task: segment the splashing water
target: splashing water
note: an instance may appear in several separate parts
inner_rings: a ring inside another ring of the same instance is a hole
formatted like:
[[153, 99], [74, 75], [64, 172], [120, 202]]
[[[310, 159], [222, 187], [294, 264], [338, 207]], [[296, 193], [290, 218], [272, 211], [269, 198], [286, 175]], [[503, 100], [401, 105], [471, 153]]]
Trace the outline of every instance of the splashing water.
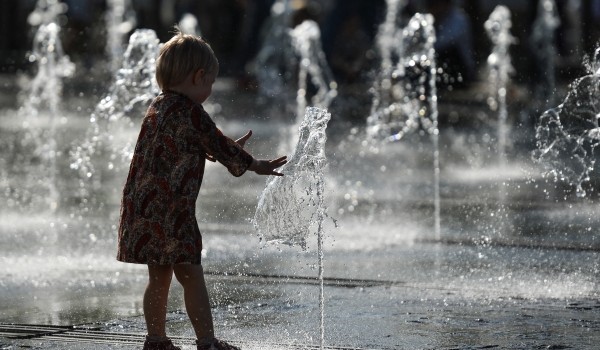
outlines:
[[[159, 42], [154, 31], [149, 29], [138, 29], [131, 35], [128, 47], [125, 53], [122, 66], [115, 75], [115, 81], [106, 97], [99, 102], [90, 118], [90, 124], [85, 138], [80, 144], [74, 145], [71, 155], [72, 160], [71, 169], [78, 171], [80, 175], [80, 184], [81, 196], [86, 198], [91, 188], [100, 188], [101, 174], [105, 171], [116, 171], [129, 164], [132, 156], [133, 145], [128, 142], [124, 144], [115, 138], [120, 128], [126, 127], [133, 128], [136, 121], [142, 118], [149, 103], [160, 92], [155, 79], [155, 60], [158, 55]], [[95, 162], [102, 162], [99, 167]]]
[[308, 107], [303, 121], [299, 130], [299, 139], [295, 150], [288, 162], [281, 170], [286, 176], [280, 177], [272, 177], [260, 197], [254, 218], [253, 223], [263, 241], [271, 243], [279, 243], [294, 246], [299, 246], [305, 251], [307, 247], [307, 241], [311, 233], [316, 234], [317, 242], [320, 290], [319, 304], [320, 308], [320, 348], [323, 348], [325, 334], [324, 327], [323, 238], [323, 222], [326, 215], [326, 209], [324, 203], [324, 170], [326, 165], [325, 150], [326, 135], [325, 130], [332, 115], [325, 110], [315, 107]]
[[493, 111], [498, 111], [498, 153], [501, 166], [506, 165], [507, 123], [507, 103], [506, 99], [507, 91], [507, 85], [509, 81], [509, 75], [514, 72], [511, 61], [509, 47], [515, 42], [515, 38], [510, 34], [510, 29], [512, 25], [511, 18], [511, 14], [508, 8], [504, 6], [497, 6], [492, 13], [484, 25], [486, 31], [493, 44], [492, 52], [488, 57], [487, 61], [489, 69], [489, 78], [492, 88], [492, 95], [488, 100], [488, 104]]
[[314, 234], [315, 225], [323, 219], [320, 206], [323, 202], [324, 170], [326, 163], [324, 148], [326, 137], [325, 129], [331, 116], [325, 110], [314, 107], [308, 107], [303, 121], [299, 130], [299, 139], [295, 149], [287, 164], [283, 166], [281, 170], [286, 176], [270, 178], [259, 200], [253, 223], [263, 241], [301, 247], [307, 250], [307, 239], [312, 231]]
[[571, 86], [570, 90], [562, 104], [543, 113], [536, 128], [536, 140], [537, 149], [534, 153], [534, 159], [544, 165], [546, 169], [546, 175], [554, 176], [555, 181], [560, 180], [575, 186], [577, 196], [583, 197], [587, 194], [582, 185], [590, 179], [590, 174], [594, 169], [596, 158], [595, 149], [600, 143], [600, 48], [596, 48], [595, 57], [591, 59], [587, 66], [589, 74], [574, 81]]

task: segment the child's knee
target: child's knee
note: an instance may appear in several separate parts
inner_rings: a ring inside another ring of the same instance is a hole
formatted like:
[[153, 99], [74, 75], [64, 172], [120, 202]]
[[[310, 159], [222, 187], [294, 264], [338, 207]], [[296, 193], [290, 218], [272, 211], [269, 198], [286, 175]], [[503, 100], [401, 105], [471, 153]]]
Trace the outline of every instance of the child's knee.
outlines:
[[196, 264], [179, 264], [174, 266], [174, 273], [176, 278], [180, 284], [184, 285], [191, 281], [195, 282], [203, 279], [203, 270], [202, 265]]
[[172, 266], [148, 266], [149, 278], [149, 283], [154, 284], [162, 285], [163, 284], [170, 284], [171, 280], [172, 280], [173, 270]]

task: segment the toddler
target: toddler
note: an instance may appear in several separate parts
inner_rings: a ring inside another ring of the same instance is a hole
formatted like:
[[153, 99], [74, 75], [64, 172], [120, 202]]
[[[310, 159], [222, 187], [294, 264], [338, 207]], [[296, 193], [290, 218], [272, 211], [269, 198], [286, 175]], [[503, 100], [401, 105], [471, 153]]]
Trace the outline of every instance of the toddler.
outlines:
[[185, 306], [196, 335], [198, 350], [239, 349], [214, 337], [213, 321], [201, 263], [202, 238], [195, 216], [195, 207], [204, 172], [206, 159], [221, 162], [233, 176], [241, 176], [247, 169], [261, 175], [283, 176], [276, 169], [288, 162], [285, 156], [270, 160], [257, 160], [242, 148], [251, 135], [251, 131], [235, 141], [222, 134], [201, 105], [210, 95], [219, 67], [218, 61], [211, 47], [200, 37], [184, 34], [177, 29], [175, 35], [161, 48], [156, 65], [156, 78], [162, 93], [153, 100], [144, 117], [123, 193], [118, 234], [118, 249], [117, 260], [129, 263], [147, 264], [149, 280], [143, 299], [143, 309], [148, 332], [143, 350], [179, 350], [167, 336], [165, 329], [168, 293], [173, 274], [183, 287]]

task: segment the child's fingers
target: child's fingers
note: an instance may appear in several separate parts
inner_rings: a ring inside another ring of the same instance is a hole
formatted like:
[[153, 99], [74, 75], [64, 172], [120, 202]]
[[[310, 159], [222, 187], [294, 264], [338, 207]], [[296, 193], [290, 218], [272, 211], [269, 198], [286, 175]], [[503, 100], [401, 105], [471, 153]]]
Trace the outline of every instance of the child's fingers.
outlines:
[[283, 156], [276, 159], [270, 161], [271, 164], [280, 164], [277, 166], [279, 166], [283, 165], [287, 163], [287, 156]]
[[244, 146], [246, 141], [250, 138], [252, 134], [252, 130], [249, 130], [245, 135], [240, 138], [236, 140], [236, 144], [237, 143], [243, 147]]
[[240, 140], [246, 141], [247, 140], [251, 137], [252, 133], [252, 130], [249, 130], [245, 135], [240, 138]]

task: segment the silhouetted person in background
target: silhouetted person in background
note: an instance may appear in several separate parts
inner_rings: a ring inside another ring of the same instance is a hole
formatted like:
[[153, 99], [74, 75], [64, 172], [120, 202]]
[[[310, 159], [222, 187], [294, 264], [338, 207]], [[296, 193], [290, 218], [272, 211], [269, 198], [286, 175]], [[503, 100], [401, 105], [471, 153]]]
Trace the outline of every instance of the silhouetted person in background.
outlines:
[[359, 0], [335, 0], [331, 10], [324, 20], [322, 27], [322, 45], [336, 80], [350, 82], [356, 79], [368, 63], [367, 51], [371, 49], [380, 24], [385, 13], [386, 5], [385, 0], [373, 0], [369, 1]]
[[473, 35], [470, 21], [463, 9], [459, 7], [455, 1], [451, 0], [426, 0], [426, 10], [433, 15], [436, 34], [435, 50], [436, 50], [437, 65], [442, 68], [444, 72], [439, 79], [439, 83], [456, 88], [467, 85], [476, 78], [476, 66], [474, 57], [473, 40]]

